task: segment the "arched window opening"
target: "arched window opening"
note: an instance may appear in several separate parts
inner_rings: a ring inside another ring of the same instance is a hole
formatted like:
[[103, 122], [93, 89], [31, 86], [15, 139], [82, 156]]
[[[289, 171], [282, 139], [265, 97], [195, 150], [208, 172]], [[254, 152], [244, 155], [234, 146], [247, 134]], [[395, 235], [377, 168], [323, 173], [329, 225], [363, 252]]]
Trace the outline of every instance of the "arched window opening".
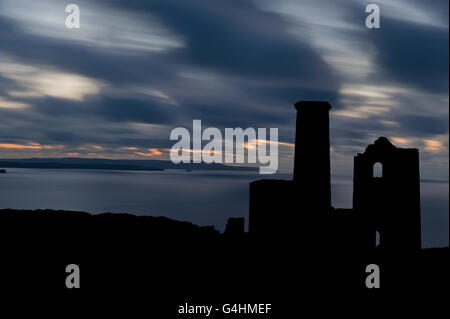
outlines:
[[373, 169], [373, 177], [379, 177], [377, 178], [383, 177], [383, 165], [379, 162], [378, 162], [374, 164]]
[[377, 248], [380, 244], [380, 234], [377, 230], [376, 232], [376, 246]]

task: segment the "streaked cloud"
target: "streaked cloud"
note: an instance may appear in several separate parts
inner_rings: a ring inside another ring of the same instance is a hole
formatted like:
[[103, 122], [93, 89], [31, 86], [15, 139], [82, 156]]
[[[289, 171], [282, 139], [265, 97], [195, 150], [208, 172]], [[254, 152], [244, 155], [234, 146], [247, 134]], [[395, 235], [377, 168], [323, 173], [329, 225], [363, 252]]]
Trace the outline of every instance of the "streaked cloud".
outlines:
[[94, 1], [79, 0], [77, 3], [81, 9], [82, 28], [70, 32], [64, 27], [65, 15], [64, 7], [68, 4], [55, 0], [24, 1], [8, 0], [2, 0], [2, 8], [0, 16], [13, 17], [19, 22], [26, 32], [35, 35], [64, 41], [68, 40], [77, 42], [82, 45], [104, 50], [123, 50], [159, 52], [184, 46], [183, 40], [173, 35], [158, 21], [158, 16], [153, 16], [150, 20], [147, 14], [131, 13], [126, 13], [113, 7], [97, 5]]
[[37, 67], [16, 63], [0, 62], [0, 75], [8, 79], [15, 81], [22, 90], [7, 91], [9, 96], [19, 98], [42, 97], [46, 96], [72, 100], [83, 101], [86, 96], [99, 94], [102, 84], [98, 81], [76, 74], [66, 73], [41, 67]]
[[26, 108], [30, 106], [30, 104], [22, 102], [10, 101], [6, 100], [1, 97], [0, 98], [0, 108], [11, 109], [21, 109]]
[[38, 143], [29, 143], [24, 145], [22, 144], [4, 143], [0, 143], [0, 148], [7, 149], [22, 149], [20, 150], [27, 149], [37, 150], [48, 149], [61, 149], [66, 148], [62, 145], [42, 145]]
[[146, 157], [153, 157], [162, 155], [163, 153], [159, 150], [155, 148], [150, 148], [152, 149], [148, 149], [147, 152], [135, 152], [135, 154]]
[[428, 139], [424, 139], [425, 146], [425, 150], [431, 151], [433, 152], [437, 152], [441, 150], [442, 150], [443, 146], [442, 142], [438, 141], [439, 140]]
[[[380, 0], [381, 30], [367, 30], [364, 25], [366, 1], [302, 0], [183, 1], [179, 0], [79, 1], [81, 12], [81, 30], [65, 29], [65, 4], [55, 0], [0, 0], [0, 144], [31, 146], [26, 148], [0, 148], [0, 157], [59, 157], [63, 156], [129, 158], [166, 158], [171, 146], [168, 137], [171, 129], [179, 126], [190, 127], [193, 119], [200, 119], [207, 127], [278, 127], [279, 133], [280, 170], [289, 171], [292, 165], [295, 119], [293, 104], [298, 100], [327, 100], [334, 106], [330, 115], [333, 173], [352, 174], [352, 156], [381, 135], [388, 137], [398, 146], [420, 148], [423, 171], [438, 170], [440, 175], [448, 176], [448, 1]], [[64, 145], [64, 149], [35, 147], [28, 141], [35, 141], [43, 145]]]

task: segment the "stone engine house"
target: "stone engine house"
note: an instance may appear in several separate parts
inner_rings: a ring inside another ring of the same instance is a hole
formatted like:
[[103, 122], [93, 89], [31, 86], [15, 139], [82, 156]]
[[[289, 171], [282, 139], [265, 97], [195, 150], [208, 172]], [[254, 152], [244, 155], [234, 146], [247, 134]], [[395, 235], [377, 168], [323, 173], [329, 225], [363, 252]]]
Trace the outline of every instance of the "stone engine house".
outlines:
[[252, 235], [269, 241], [290, 240], [301, 241], [305, 246], [330, 248], [369, 249], [376, 247], [378, 231], [380, 247], [387, 249], [419, 249], [421, 245], [419, 150], [397, 148], [384, 137], [380, 137], [362, 153], [357, 154], [354, 159], [353, 209], [336, 209], [331, 206], [329, 118], [330, 103], [315, 101], [301, 101], [295, 104], [297, 110], [294, 170], [293, 180], [257, 180], [250, 185], [249, 231]]

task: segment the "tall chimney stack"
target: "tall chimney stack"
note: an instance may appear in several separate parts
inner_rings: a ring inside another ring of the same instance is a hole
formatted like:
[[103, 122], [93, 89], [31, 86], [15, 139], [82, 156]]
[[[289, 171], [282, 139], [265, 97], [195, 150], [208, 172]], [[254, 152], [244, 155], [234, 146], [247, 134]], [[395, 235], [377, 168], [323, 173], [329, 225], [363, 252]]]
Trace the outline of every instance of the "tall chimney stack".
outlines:
[[297, 111], [296, 126], [295, 152], [294, 169], [294, 182], [302, 196], [302, 202], [308, 207], [322, 210], [329, 209], [331, 205], [330, 166], [329, 114], [331, 106], [328, 102], [320, 101], [301, 101], [294, 104]]

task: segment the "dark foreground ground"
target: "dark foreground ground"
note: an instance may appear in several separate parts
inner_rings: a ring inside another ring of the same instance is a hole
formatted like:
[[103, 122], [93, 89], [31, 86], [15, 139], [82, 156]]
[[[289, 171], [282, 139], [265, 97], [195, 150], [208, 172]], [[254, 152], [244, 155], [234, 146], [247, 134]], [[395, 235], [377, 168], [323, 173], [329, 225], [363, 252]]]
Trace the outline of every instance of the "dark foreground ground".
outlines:
[[[238, 304], [270, 303], [272, 309], [269, 314], [224, 314], [219, 311], [212, 314], [209, 318], [298, 318], [312, 310], [318, 316], [322, 314], [335, 315], [340, 314], [364, 317], [366, 313], [382, 312], [389, 308], [391, 313], [394, 305], [401, 313], [407, 310], [414, 312], [419, 305], [429, 305], [429, 315], [448, 296], [449, 248], [444, 248], [405, 252], [387, 252], [380, 249], [364, 252], [341, 249], [318, 249], [307, 243], [287, 243], [274, 239], [263, 244], [247, 234], [235, 235], [222, 234], [210, 227], [202, 227], [161, 217], [141, 217], [125, 214], [108, 214], [94, 215], [78, 212], [54, 211], [24, 211], [0, 210], [0, 232], [1, 248], [0, 289], [3, 295], [26, 306], [29, 298], [51, 307], [56, 301], [71, 304], [70, 309], [80, 309], [87, 303], [111, 312], [126, 309], [130, 313], [139, 309], [145, 318], [208, 318], [204, 315], [178, 315], [180, 305], [212, 305], [218, 309], [224, 304]], [[68, 264], [77, 264], [80, 268], [80, 289], [67, 289], [65, 282], [67, 275], [65, 269]], [[380, 289], [368, 289], [365, 284], [367, 264], [377, 264], [380, 268]]]

